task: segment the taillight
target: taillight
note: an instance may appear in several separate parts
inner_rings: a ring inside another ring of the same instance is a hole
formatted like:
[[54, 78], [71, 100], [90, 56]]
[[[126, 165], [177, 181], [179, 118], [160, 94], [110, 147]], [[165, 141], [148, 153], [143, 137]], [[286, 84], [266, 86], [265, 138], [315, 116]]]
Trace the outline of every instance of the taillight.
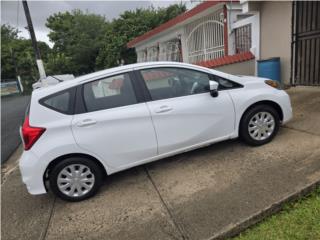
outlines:
[[24, 145], [24, 150], [29, 150], [40, 137], [44, 132], [47, 129], [39, 127], [34, 127], [30, 126], [29, 121], [29, 116], [26, 116], [25, 120], [21, 129], [21, 133]]

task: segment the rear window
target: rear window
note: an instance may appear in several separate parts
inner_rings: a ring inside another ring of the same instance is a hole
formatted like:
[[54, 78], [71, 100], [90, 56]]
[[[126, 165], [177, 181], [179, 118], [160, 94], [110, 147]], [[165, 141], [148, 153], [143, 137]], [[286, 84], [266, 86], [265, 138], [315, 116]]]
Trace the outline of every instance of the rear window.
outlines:
[[75, 89], [73, 88], [48, 96], [40, 100], [40, 104], [53, 110], [62, 113], [67, 114], [71, 114], [73, 113], [72, 104], [72, 100], [74, 96]]

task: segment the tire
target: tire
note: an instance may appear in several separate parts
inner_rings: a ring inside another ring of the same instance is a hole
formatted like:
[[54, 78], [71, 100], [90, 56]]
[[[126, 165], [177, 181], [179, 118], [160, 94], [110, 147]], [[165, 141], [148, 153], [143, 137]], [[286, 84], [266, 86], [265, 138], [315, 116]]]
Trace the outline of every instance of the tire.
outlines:
[[69, 201], [75, 202], [84, 200], [95, 195], [99, 189], [102, 183], [104, 174], [102, 169], [95, 162], [91, 160], [86, 158], [76, 157], [65, 159], [55, 165], [50, 174], [49, 177], [50, 186], [55, 195], [64, 200]]
[[[277, 133], [279, 129], [280, 124], [280, 120], [278, 112], [272, 107], [268, 105], [257, 105], [251, 108], [245, 112], [241, 120], [239, 130], [239, 134], [241, 139], [246, 143], [253, 146], [259, 146], [267, 143], [271, 141]], [[272, 126], [272, 118], [274, 122], [273, 127]], [[249, 129], [250, 126], [250, 131]]]

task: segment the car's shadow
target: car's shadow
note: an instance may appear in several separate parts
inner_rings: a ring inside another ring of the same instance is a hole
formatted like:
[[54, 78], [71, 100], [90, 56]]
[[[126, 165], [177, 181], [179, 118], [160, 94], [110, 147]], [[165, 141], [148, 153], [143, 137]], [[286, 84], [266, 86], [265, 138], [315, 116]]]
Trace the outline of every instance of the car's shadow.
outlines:
[[[179, 169], [183, 167], [187, 167], [193, 168], [197, 166], [208, 164], [225, 164], [223, 163], [231, 160], [222, 156], [228, 153], [234, 152], [239, 154], [254, 148], [264, 148], [264, 146], [256, 147], [250, 146], [241, 141], [238, 137], [237, 139], [228, 140], [212, 144], [204, 147], [179, 154], [135, 167], [116, 173], [106, 177], [97, 195], [102, 196], [113, 191], [112, 189], [120, 189], [129, 184], [136, 184], [137, 179], [142, 175], [146, 176], [155, 172], [166, 173], [167, 169], [180, 171]], [[278, 136], [285, 134], [288, 129], [280, 128], [278, 134]], [[272, 141], [277, 141], [277, 135], [274, 140]], [[90, 199], [84, 200], [86, 201], [91, 200]], [[211, 157], [216, 156], [218, 157]]]
[[[209, 159], [209, 155], [210, 156], [214, 155], [218, 153], [220, 154], [226, 151], [233, 151], [240, 148], [244, 150], [248, 149], [252, 147], [245, 144], [239, 139], [235, 139], [231, 140], [228, 140], [186, 152], [145, 164], [135, 167], [107, 176], [98, 194], [103, 194], [108, 191], [109, 186], [114, 185], [118, 185], [119, 182], [123, 181], [127, 181], [132, 182], [137, 175], [141, 174], [148, 174], [148, 172], [159, 171], [165, 171], [169, 168], [180, 168], [181, 164], [186, 165], [191, 165], [196, 163], [205, 159]], [[225, 161], [227, 160], [222, 158], [218, 158], [213, 161]], [[213, 158], [211, 157], [210, 160]]]

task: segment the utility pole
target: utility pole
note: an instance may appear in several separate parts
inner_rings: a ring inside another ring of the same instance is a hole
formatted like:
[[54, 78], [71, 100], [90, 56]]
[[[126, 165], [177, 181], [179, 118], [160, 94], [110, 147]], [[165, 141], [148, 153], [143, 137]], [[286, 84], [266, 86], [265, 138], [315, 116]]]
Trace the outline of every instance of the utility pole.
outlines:
[[32, 22], [28, 5], [26, 0], [22, 0], [22, 2], [28, 26], [28, 31], [29, 31], [32, 43], [36, 58], [36, 61], [39, 73], [40, 79], [40, 80], [46, 78], [46, 75], [43, 63], [41, 59], [41, 57], [39, 49], [37, 45], [37, 42]]

